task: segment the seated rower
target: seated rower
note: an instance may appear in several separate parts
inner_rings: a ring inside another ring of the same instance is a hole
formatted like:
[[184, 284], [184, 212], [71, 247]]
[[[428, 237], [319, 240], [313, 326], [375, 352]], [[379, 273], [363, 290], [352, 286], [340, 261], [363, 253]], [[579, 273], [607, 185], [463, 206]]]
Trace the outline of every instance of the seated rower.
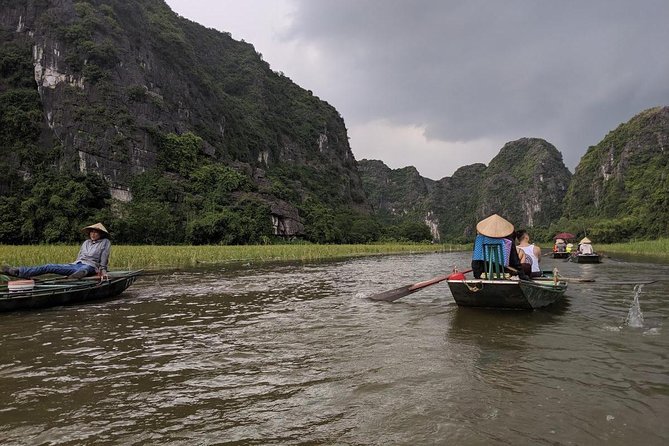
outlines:
[[582, 254], [587, 255], [591, 255], [595, 253], [591, 244], [591, 240], [586, 237], [584, 237], [580, 242], [579, 249], [579, 253]]
[[485, 246], [494, 245], [499, 245], [502, 253], [503, 263], [500, 268], [513, 275], [518, 275], [520, 279], [527, 280], [527, 276], [522, 270], [518, 252], [513, 241], [514, 228], [512, 224], [497, 214], [493, 215], [479, 222], [476, 227], [478, 234], [475, 240], [472, 261], [472, 269], [475, 278], [479, 279], [485, 271], [486, 266], [485, 263], [486, 257]]
[[46, 274], [55, 274], [67, 276], [70, 278], [78, 279], [98, 273], [103, 281], [107, 279], [107, 273], [108, 263], [111, 247], [111, 243], [109, 239], [109, 233], [102, 223], [98, 223], [81, 229], [88, 235], [88, 239], [83, 243], [75, 262], [67, 264], [49, 264], [26, 267], [28, 266], [15, 267], [3, 266], [1, 269], [2, 272], [11, 276], [26, 278]]

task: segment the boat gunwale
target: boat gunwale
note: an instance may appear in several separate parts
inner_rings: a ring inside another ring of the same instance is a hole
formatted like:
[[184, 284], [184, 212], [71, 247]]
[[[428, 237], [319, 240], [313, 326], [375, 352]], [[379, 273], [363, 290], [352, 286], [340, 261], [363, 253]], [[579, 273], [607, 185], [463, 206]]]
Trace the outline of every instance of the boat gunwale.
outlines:
[[[97, 280], [79, 280], [72, 282], [57, 283], [58, 278], [47, 280], [45, 282], [36, 284], [34, 289], [27, 291], [18, 291], [0, 290], [0, 302], [4, 302], [13, 300], [28, 299], [38, 297], [44, 297], [56, 294], [76, 292], [97, 288], [108, 287], [128, 279], [135, 279], [141, 274], [141, 270], [134, 271], [112, 272], [118, 275], [104, 282]], [[47, 285], [48, 289], [40, 288]]]
[[556, 283], [553, 282], [553, 279], [533, 280], [515, 280], [501, 279], [497, 280], [479, 279], [475, 279], [455, 280], [451, 279], [446, 281], [449, 283], [462, 283], [474, 285], [475, 284], [513, 285], [518, 285], [523, 284], [544, 289], [556, 289], [567, 288], [568, 282], [561, 280]]

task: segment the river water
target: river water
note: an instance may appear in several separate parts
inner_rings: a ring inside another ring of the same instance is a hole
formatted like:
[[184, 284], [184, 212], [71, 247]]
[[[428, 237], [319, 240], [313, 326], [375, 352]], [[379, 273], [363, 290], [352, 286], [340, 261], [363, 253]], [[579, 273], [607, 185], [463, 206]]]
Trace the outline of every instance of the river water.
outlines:
[[0, 444], [149, 444], [172, 445], [210, 444], [253, 445], [277, 444], [408, 445], [433, 444], [667, 445], [669, 439], [669, 282], [644, 286], [637, 299], [643, 321], [635, 328], [627, 322], [634, 300], [633, 285], [609, 285], [607, 280], [664, 279], [669, 275], [669, 265], [610, 261], [599, 265], [580, 265], [545, 259], [544, 267], [555, 265], [568, 277], [597, 278], [595, 283], [571, 283], [564, 304], [540, 311], [498, 311], [457, 308], [445, 284], [436, 285], [392, 303], [370, 301], [366, 295], [436, 276], [455, 265], [467, 266], [467, 252], [366, 258], [335, 262], [225, 266], [142, 277], [119, 299], [85, 305], [0, 315]]

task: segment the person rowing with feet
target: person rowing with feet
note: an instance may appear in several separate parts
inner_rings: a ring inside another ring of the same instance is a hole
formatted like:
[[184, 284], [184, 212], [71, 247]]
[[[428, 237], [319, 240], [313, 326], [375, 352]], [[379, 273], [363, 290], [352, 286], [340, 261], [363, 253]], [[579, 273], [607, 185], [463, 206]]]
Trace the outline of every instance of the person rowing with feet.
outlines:
[[28, 278], [45, 274], [56, 274], [66, 276], [73, 279], [80, 279], [84, 277], [99, 274], [101, 280], [108, 280], [107, 270], [111, 247], [111, 243], [109, 239], [109, 233], [102, 223], [97, 223], [81, 229], [87, 234], [88, 238], [82, 245], [75, 262], [66, 264], [47, 264], [35, 266], [24, 266], [18, 267], [2, 266], [1, 271], [5, 274], [17, 277]]

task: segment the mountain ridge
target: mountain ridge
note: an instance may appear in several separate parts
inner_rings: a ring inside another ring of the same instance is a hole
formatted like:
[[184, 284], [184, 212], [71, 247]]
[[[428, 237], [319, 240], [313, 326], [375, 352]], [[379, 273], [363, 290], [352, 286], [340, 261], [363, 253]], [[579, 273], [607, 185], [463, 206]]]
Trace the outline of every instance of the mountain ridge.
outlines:
[[[556, 201], [561, 203], [568, 186], [571, 173], [564, 165], [561, 153], [549, 143], [540, 138], [522, 138], [505, 144], [487, 166], [481, 163], [459, 167], [451, 177], [445, 177], [435, 182], [422, 178], [432, 184], [431, 191], [414, 189], [411, 197], [390, 202], [395, 217], [410, 215], [423, 220], [440, 239], [465, 241], [474, 237], [476, 222], [493, 213], [503, 214], [518, 226], [546, 226], [561, 216], [561, 206], [555, 206]], [[373, 163], [377, 170], [385, 168], [388, 177], [411, 168], [396, 169], [380, 166], [377, 161], [360, 160], [359, 166], [369, 196], [371, 188], [380, 189], [380, 194], [397, 195], [378, 183], [378, 179], [369, 175], [369, 166]], [[412, 203], [412, 210], [406, 209], [405, 202]]]

